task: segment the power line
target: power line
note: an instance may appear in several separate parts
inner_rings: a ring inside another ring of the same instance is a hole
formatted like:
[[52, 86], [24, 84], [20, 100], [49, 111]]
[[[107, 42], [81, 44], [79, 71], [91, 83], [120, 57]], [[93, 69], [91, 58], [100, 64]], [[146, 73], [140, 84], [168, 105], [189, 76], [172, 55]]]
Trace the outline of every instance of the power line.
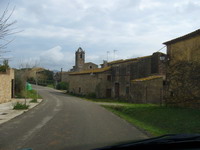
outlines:
[[156, 52], [158, 52], [165, 48], [167, 46], [165, 46], [161, 48]]

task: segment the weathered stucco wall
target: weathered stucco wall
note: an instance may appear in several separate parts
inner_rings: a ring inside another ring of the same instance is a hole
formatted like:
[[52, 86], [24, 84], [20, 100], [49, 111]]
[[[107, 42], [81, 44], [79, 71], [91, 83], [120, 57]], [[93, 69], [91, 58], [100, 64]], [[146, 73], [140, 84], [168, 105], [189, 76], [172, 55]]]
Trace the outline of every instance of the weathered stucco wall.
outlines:
[[12, 81], [14, 78], [14, 71], [15, 70], [11, 69], [9, 70], [5, 73], [0, 73], [0, 103], [2, 103], [10, 101], [12, 97], [12, 92], [13, 88]]
[[174, 43], [167, 45], [167, 54], [170, 60], [175, 63], [175, 62], [183, 60], [194, 61], [200, 61], [200, 35], [198, 36], [197, 36]]

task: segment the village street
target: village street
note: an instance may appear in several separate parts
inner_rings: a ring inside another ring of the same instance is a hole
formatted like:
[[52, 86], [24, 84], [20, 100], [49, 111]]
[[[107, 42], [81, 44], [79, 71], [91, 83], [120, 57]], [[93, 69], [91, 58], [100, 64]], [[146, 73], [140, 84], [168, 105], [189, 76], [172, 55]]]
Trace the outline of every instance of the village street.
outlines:
[[147, 136], [137, 129], [128, 123], [113, 114], [97, 104], [78, 98], [70, 96], [56, 90], [50, 88], [33, 86], [35, 89], [39, 90], [40, 95], [44, 98], [43, 102], [36, 107], [29, 111], [1, 125], [0, 126], [0, 150], [10, 150], [26, 148], [31, 148], [34, 150], [47, 150], [82, 149], [88, 149], [95, 148], [124, 141], [135, 140], [147, 138]]

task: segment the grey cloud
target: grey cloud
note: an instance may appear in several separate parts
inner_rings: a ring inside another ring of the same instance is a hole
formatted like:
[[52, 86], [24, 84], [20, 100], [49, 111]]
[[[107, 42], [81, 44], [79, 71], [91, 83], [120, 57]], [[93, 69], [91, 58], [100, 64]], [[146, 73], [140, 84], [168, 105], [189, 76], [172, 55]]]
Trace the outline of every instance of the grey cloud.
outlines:
[[[12, 16], [18, 20], [18, 27], [25, 31], [16, 35], [17, 42], [13, 42], [13, 44], [10, 48], [15, 49], [14, 55], [19, 58], [22, 53], [29, 58], [30, 50], [33, 57], [45, 50], [51, 49], [57, 45], [61, 45], [64, 57], [69, 57], [65, 52], [67, 50], [71, 52], [70, 57], [74, 57], [74, 52], [80, 44], [86, 50], [90, 60], [100, 63], [101, 59], [106, 59], [106, 51], [115, 49], [119, 49], [118, 53], [120, 57], [125, 58], [129, 56], [137, 56], [148, 55], [162, 47], [162, 42], [163, 42], [192, 31], [199, 27], [200, 22], [198, 18], [199, 10], [199, 4], [197, 0], [191, 1], [193, 0], [165, 0], [161, 1], [157, 0], [107, 0], [105, 1], [99, 0], [36, 0], [32, 1], [22, 0], [13, 0], [11, 5], [16, 5], [16, 11]], [[58, 67], [63, 65], [63, 61], [56, 64], [44, 64], [47, 66], [53, 66]], [[69, 67], [74, 63], [72, 59], [68, 59], [71, 61], [64, 65]], [[94, 55], [103, 56], [99, 58], [93, 57]]]

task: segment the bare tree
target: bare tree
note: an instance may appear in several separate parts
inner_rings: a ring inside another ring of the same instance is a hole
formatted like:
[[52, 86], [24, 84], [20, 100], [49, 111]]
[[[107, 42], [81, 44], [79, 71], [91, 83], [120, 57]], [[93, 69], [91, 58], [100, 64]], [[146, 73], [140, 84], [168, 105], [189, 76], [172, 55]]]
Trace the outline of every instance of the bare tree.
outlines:
[[0, 59], [4, 59], [2, 57], [3, 53], [4, 53], [8, 52], [5, 50], [7, 46], [11, 41], [12, 43], [12, 40], [8, 40], [7, 38], [8, 36], [16, 33], [16, 28], [14, 28], [14, 24], [16, 23], [16, 20], [10, 22], [10, 19], [14, 11], [14, 7], [10, 13], [8, 9], [9, 5], [9, 3], [6, 8], [0, 16]]

